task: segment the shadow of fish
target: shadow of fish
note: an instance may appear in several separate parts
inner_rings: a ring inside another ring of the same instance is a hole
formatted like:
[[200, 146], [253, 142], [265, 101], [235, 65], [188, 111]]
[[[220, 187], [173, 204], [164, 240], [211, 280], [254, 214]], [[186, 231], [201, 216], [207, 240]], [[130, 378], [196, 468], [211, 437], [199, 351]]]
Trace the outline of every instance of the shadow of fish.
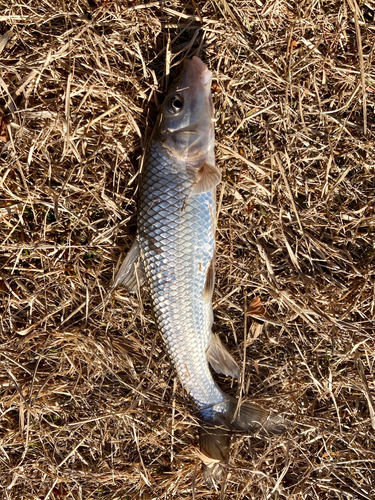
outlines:
[[213, 319], [212, 302], [215, 268], [215, 202], [216, 188], [222, 177], [215, 164], [214, 151], [214, 116], [211, 92], [212, 74], [198, 56], [185, 61], [181, 75], [171, 86], [159, 114], [146, 155], [140, 185], [140, 189], [137, 236], [115, 279], [114, 286], [121, 284], [132, 290], [144, 280], [150, 291], [157, 324], [182, 385], [194, 400], [201, 418], [200, 443], [204, 477], [210, 487], [219, 480], [228, 459], [231, 433], [237, 431], [253, 432], [262, 429], [266, 432], [279, 433], [284, 430], [284, 420], [246, 400], [239, 406], [236, 399], [224, 393], [213, 378], [209, 364], [219, 373], [238, 378], [240, 374], [236, 362], [211, 330]]

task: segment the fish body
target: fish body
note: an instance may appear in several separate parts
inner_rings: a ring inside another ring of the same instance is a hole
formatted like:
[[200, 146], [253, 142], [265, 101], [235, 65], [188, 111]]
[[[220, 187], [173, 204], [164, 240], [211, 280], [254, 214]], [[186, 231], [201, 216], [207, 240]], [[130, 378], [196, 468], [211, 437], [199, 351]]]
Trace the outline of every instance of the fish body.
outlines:
[[214, 379], [209, 364], [218, 372], [239, 378], [239, 370], [235, 361], [211, 330], [213, 321], [212, 298], [214, 275], [216, 209], [216, 187], [222, 178], [215, 164], [214, 151], [214, 120], [211, 90], [211, 72], [199, 58], [185, 61], [180, 78], [173, 84], [166, 97], [158, 118], [145, 156], [144, 167], [141, 175], [137, 234], [136, 239], [117, 276], [115, 284], [121, 283], [131, 289], [144, 280], [149, 288], [157, 325], [182, 385], [194, 401], [201, 416], [202, 426], [200, 434], [201, 450], [210, 459], [204, 467], [205, 478], [210, 485], [221, 476], [222, 468], [228, 457], [230, 431], [237, 430], [255, 430], [262, 426], [269, 430], [277, 428], [277, 422], [268, 412], [251, 403], [245, 403], [237, 409], [237, 401], [223, 392]]
[[214, 380], [208, 364], [207, 353], [210, 346], [212, 318], [212, 306], [211, 297], [207, 300], [204, 295], [207, 274], [214, 257], [215, 197], [214, 190], [190, 196], [193, 181], [187, 172], [183, 160], [177, 163], [159, 142], [151, 143], [146, 160], [140, 192], [140, 199], [138, 225], [138, 239], [142, 264], [151, 296], [158, 329], [162, 335], [181, 382], [184, 387], [193, 399], [204, 418], [208, 418], [216, 412], [221, 411], [226, 398]]

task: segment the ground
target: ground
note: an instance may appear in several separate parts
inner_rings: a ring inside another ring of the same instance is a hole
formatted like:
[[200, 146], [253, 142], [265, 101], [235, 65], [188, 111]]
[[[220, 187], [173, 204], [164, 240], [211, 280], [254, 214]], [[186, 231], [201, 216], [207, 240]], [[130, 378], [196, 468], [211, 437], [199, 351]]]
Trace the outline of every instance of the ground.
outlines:
[[[375, 247], [374, 52], [375, 42], [374, 1], [338, 0], [159, 1], [154, 2], [41, 0], [22, 2], [0, 0], [0, 225], [1, 348], [0, 353], [0, 491], [6, 500], [183, 499], [373, 499], [375, 495], [375, 416], [374, 391]], [[196, 53], [213, 71], [213, 92], [216, 120], [216, 158], [224, 179], [218, 190], [217, 281], [213, 300], [215, 315], [214, 328], [243, 369], [242, 382], [220, 377], [220, 385], [234, 396], [241, 394], [285, 416], [292, 424], [285, 436], [270, 438], [242, 435], [233, 441], [226, 480], [215, 492], [204, 485], [197, 450], [199, 422], [192, 403], [180, 387], [155, 327], [146, 287], [137, 296], [111, 287], [117, 267], [134, 239], [139, 169], [160, 102], [181, 61]]]

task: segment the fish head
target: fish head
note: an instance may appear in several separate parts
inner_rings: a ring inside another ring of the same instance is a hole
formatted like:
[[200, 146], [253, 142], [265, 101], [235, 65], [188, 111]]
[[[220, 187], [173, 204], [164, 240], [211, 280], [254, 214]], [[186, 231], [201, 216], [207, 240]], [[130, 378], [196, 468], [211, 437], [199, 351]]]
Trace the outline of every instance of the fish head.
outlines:
[[162, 106], [157, 131], [161, 142], [172, 156], [197, 165], [206, 158], [208, 152], [213, 148], [214, 138], [213, 105], [211, 91], [212, 74], [204, 63], [195, 55], [192, 59], [184, 61], [183, 69], [179, 77], [170, 88]]

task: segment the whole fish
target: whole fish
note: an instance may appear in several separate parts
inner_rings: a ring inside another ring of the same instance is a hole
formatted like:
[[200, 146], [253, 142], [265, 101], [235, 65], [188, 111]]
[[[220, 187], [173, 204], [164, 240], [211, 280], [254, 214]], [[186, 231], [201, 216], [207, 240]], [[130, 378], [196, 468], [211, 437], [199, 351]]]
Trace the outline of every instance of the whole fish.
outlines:
[[214, 149], [214, 113], [211, 92], [212, 74], [198, 56], [186, 61], [179, 79], [172, 84], [159, 114], [146, 154], [140, 184], [137, 233], [136, 238], [116, 277], [114, 285], [121, 284], [132, 290], [145, 280], [149, 289], [157, 325], [182, 385], [193, 399], [201, 417], [200, 444], [204, 461], [203, 470], [206, 481], [211, 486], [220, 478], [229, 454], [230, 433], [234, 431], [255, 431], [261, 429], [278, 433], [285, 429], [282, 419], [249, 402], [238, 403], [236, 399], [224, 393], [213, 378], [209, 365], [219, 373], [238, 378], [240, 371], [235, 361], [211, 330], [213, 320], [212, 299], [215, 269], [215, 254], [216, 188], [222, 177], [215, 164]]

